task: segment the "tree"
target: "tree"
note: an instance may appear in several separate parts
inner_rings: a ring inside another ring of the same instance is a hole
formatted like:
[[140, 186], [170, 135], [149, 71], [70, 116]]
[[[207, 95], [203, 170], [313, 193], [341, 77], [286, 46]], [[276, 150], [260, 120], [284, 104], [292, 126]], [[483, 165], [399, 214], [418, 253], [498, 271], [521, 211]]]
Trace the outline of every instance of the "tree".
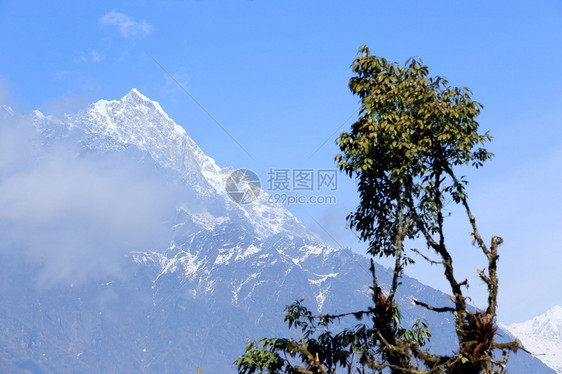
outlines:
[[[348, 133], [342, 133], [337, 140], [341, 153], [335, 157], [338, 167], [357, 181], [360, 203], [356, 211], [348, 216], [349, 225], [368, 243], [368, 253], [374, 258], [384, 256], [394, 258], [393, 280], [389, 292], [385, 295], [381, 290], [371, 258], [373, 305], [368, 310], [339, 315], [323, 315], [315, 317], [298, 302], [287, 308], [285, 318], [290, 327], [300, 327], [304, 338], [298, 343], [290, 339], [263, 339], [260, 346], [249, 343], [246, 352], [237, 362], [240, 372], [335, 373], [338, 368], [346, 371], [373, 372], [387, 368], [393, 373], [434, 372], [459, 373], [503, 373], [510, 352], [522, 348], [518, 342], [500, 343], [496, 341], [496, 318], [498, 287], [497, 265], [502, 238], [493, 236], [488, 246], [481, 236], [466, 193], [467, 180], [457, 174], [460, 167], [468, 165], [477, 168], [493, 156], [483, 147], [492, 137], [487, 133], [479, 134], [477, 118], [482, 106], [471, 99], [471, 92], [466, 88], [451, 87], [443, 77], [430, 77], [428, 68], [417, 58], [410, 59], [402, 66], [371, 54], [365, 45], [351, 67], [354, 73], [349, 84], [350, 90], [362, 100], [359, 117]], [[424, 350], [423, 345], [430, 336], [426, 325], [420, 321], [409, 331], [400, 326], [400, 313], [394, 299], [405, 266], [413, 264], [412, 251], [433, 264], [440, 265], [451, 290], [453, 306], [434, 306], [415, 300], [418, 305], [439, 313], [452, 313], [460, 350], [452, 356], [435, 356]], [[444, 236], [446, 203], [459, 204], [466, 212], [474, 246], [485, 255], [487, 268], [476, 271], [488, 287], [488, 304], [485, 311], [469, 311], [463, 287], [468, 287], [468, 280], [459, 280], [455, 274], [452, 253]], [[370, 326], [362, 324], [333, 335], [328, 328], [333, 321], [349, 315], [371, 318]], [[406, 247], [407, 240], [423, 239], [436, 260], [416, 249]], [[304, 366], [300, 367], [290, 362], [296, 356]], [[499, 350], [503, 355], [501, 360], [496, 358]]]

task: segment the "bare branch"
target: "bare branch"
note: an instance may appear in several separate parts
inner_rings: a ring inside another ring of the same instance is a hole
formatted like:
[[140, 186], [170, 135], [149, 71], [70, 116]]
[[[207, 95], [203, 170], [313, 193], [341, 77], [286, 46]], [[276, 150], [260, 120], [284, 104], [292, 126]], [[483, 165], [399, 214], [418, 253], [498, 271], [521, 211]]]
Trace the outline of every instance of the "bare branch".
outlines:
[[[466, 197], [461, 197], [461, 202], [464, 207], [466, 212], [473, 231], [471, 234], [474, 241], [476, 241], [484, 253], [485, 255], [489, 257], [490, 253], [481, 236], [478, 229], [474, 215], [473, 215], [469, 206], [468, 201]], [[451, 177], [456, 184], [460, 184], [461, 183], [457, 178], [455, 174], [449, 165], [444, 165], [445, 170], [447, 174]]]
[[313, 316], [313, 318], [322, 319], [322, 318], [333, 319], [337, 319], [353, 315], [355, 318], [360, 319], [365, 315], [373, 313], [373, 311], [371, 310], [366, 310], [364, 311], [352, 312], [330, 315], [332, 314], [326, 314], [317, 316]]
[[489, 286], [492, 282], [489, 277], [487, 277], [483, 270], [477, 269], [477, 272], [481, 279]]
[[[455, 301], [456, 311], [462, 314], [466, 313], [466, 300], [461, 289], [461, 284], [459, 284], [454, 276], [454, 271], [452, 263], [452, 257], [444, 245], [442, 246], [433, 240], [422, 220], [416, 213], [413, 213], [414, 219], [418, 228], [426, 238], [427, 244], [433, 248], [441, 257], [443, 259], [442, 264], [444, 268], [445, 276], [450, 286], [452, 291], [455, 296]], [[462, 323], [457, 318], [457, 333], [460, 333], [459, 329]]]
[[455, 308], [447, 307], [434, 307], [428, 304], [422, 302], [414, 298], [412, 298], [412, 300], [416, 305], [421, 306], [429, 310], [431, 310], [437, 312], [450, 312], [454, 313], [456, 311]]
[[517, 350], [522, 350], [527, 353], [534, 355], [534, 354], [526, 349], [518, 340], [514, 340], [514, 341], [503, 343], [495, 343], [493, 344], [494, 348], [502, 350], [509, 350], [515, 352], [517, 352]]
[[438, 261], [432, 260], [428, 257], [423, 254], [418, 250], [415, 248], [411, 248], [411, 250], [419, 255], [427, 261], [432, 264], [443, 264], [443, 261]]
[[[414, 221], [416, 224], [416, 226], [424, 236], [425, 239], [427, 244], [431, 247], [438, 253], [438, 249], [439, 245], [438, 244], [433, 238], [425, 226], [424, 222], [423, 221], [419, 216], [419, 215], [414, 212], [412, 213]], [[412, 202], [409, 203], [413, 206]]]
[[498, 246], [503, 243], [503, 239], [499, 236], [495, 236], [491, 238], [490, 255], [488, 256], [489, 262], [488, 271], [490, 282], [488, 285], [488, 306], [487, 313], [495, 315], [497, 307], [497, 298], [499, 283], [498, 285], [497, 272], [497, 262], [499, 258], [498, 250]]

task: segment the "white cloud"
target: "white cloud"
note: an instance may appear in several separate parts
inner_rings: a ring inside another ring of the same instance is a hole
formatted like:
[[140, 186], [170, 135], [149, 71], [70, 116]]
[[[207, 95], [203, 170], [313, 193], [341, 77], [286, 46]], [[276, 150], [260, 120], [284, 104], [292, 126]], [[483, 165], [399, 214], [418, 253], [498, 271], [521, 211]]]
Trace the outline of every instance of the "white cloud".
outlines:
[[100, 18], [101, 23], [105, 25], [116, 26], [120, 32], [122, 36], [127, 37], [144, 37], [149, 35], [154, 29], [154, 27], [144, 20], [139, 22], [135, 21], [125, 14], [113, 11], [107, 13]]

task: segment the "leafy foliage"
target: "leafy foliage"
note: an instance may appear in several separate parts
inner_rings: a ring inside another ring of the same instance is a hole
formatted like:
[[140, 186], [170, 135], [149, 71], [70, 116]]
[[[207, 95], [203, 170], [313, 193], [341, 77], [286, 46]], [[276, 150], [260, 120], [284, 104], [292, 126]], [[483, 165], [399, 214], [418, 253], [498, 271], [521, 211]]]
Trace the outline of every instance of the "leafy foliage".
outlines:
[[[383, 58], [371, 56], [368, 47], [363, 47], [360, 51], [365, 53], [354, 61], [353, 70], [357, 75], [350, 80], [349, 86], [352, 92], [361, 98], [362, 104], [358, 121], [353, 124], [350, 132], [341, 134], [337, 141], [342, 153], [336, 156], [338, 166], [350, 176], [357, 177], [361, 203], [356, 212], [349, 216], [351, 227], [357, 230], [364, 240], [369, 240], [371, 255], [394, 256], [395, 239], [398, 234], [398, 209], [403, 209], [405, 217], [415, 213], [432, 231], [436, 231], [436, 192], [449, 192], [455, 201], [466, 194], [464, 188], [466, 182], [457, 179], [445, 187], [441, 178], [452, 166], [464, 164], [480, 166], [493, 155], [478, 146], [491, 139], [489, 133], [477, 134], [478, 124], [475, 119], [482, 106], [471, 99], [469, 89], [450, 87], [445, 79], [438, 77], [428, 77], [428, 67], [422, 65], [419, 59], [411, 59], [403, 66], [389, 62]], [[409, 226], [405, 234], [410, 239], [419, 232], [414, 226]]]
[[[333, 374], [338, 369], [343, 369], [351, 374], [353, 368], [355, 373], [370, 373], [380, 370], [385, 366], [380, 361], [381, 345], [377, 330], [374, 326], [360, 323], [351, 328], [344, 329], [338, 333], [332, 333], [329, 328], [333, 323], [349, 315], [325, 315], [315, 316], [302, 304], [303, 299], [285, 308], [285, 320], [290, 328], [300, 330], [302, 338], [299, 342], [285, 338], [277, 338], [273, 339], [263, 338], [257, 343], [251, 341], [247, 343], [246, 351], [236, 362], [240, 373], [244, 374], [263, 373], [290, 373]], [[411, 330], [401, 328], [399, 333], [405, 343], [422, 346], [428, 342], [431, 336], [426, 321], [418, 321]], [[364, 315], [369, 315], [373, 311], [351, 313], [360, 320]], [[393, 317], [398, 324], [401, 316], [398, 308], [395, 308]]]
[[282, 368], [284, 367], [284, 359], [279, 355], [278, 351], [287, 349], [287, 339], [275, 339], [261, 338], [259, 344], [251, 341], [247, 342], [246, 351], [243, 356], [236, 361], [237, 366], [240, 368], [239, 372], [245, 374], [261, 373], [265, 372], [272, 373], [280, 373]]

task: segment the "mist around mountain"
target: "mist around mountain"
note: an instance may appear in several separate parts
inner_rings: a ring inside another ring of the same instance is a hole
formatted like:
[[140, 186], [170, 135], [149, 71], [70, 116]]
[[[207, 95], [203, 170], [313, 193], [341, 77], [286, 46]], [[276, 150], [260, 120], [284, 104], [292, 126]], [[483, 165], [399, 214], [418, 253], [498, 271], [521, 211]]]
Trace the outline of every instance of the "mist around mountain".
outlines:
[[[370, 305], [368, 259], [347, 249], [334, 249], [309, 230], [281, 205], [270, 203], [264, 191], [251, 204], [237, 204], [225, 191], [225, 182], [234, 169], [219, 167], [158, 105], [134, 89], [120, 100], [97, 102], [81, 112], [57, 118], [36, 111], [28, 115], [17, 114], [7, 107], [0, 108], [0, 323], [0, 372], [65, 373], [175, 373], [180, 372], [235, 373], [234, 360], [243, 352], [246, 339], [291, 335], [283, 322], [283, 307], [301, 298], [312, 311], [337, 313], [362, 310]], [[430, 349], [437, 354], [456, 351], [451, 315], [432, 313], [412, 303], [412, 297], [434, 305], [446, 306], [451, 303], [447, 296], [408, 277], [404, 277], [397, 299], [401, 307], [404, 325], [409, 327], [419, 318], [428, 320], [433, 336]], [[521, 351], [510, 359], [510, 373], [553, 373], [543, 363]], [[378, 278], [384, 286], [390, 284], [391, 272], [377, 264]]]

